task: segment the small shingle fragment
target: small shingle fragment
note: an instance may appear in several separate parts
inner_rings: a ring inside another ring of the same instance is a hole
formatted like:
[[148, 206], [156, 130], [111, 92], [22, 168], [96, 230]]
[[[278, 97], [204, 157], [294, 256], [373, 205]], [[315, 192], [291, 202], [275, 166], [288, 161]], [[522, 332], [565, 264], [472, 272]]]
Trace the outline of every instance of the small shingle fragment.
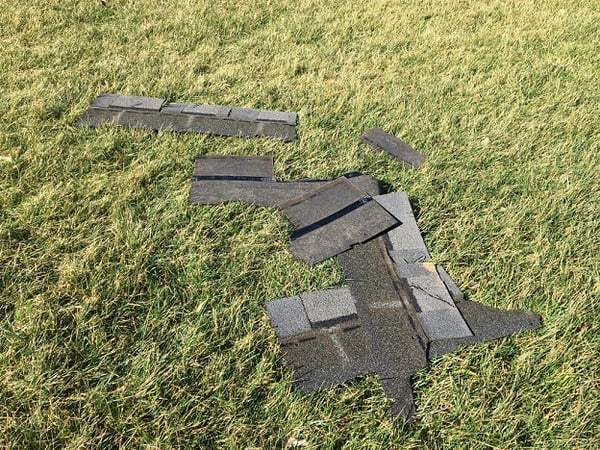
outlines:
[[361, 138], [361, 140], [366, 143], [377, 149], [385, 152], [396, 158], [397, 160], [413, 167], [419, 167], [426, 159], [424, 155], [416, 151], [399, 139], [392, 135], [387, 133], [380, 128], [376, 127], [365, 133]]

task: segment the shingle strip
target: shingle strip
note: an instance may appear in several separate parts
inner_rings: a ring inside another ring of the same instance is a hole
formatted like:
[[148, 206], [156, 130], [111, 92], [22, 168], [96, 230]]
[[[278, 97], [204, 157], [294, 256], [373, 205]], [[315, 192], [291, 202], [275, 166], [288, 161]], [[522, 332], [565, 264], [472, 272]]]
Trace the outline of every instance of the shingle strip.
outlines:
[[94, 126], [111, 123], [128, 127], [185, 132], [198, 132], [218, 135], [244, 137], [264, 136], [289, 141], [296, 139], [297, 113], [292, 113], [217, 105], [200, 105], [184, 103], [170, 103], [163, 106], [164, 99], [136, 96], [128, 96], [112, 94], [101, 94], [76, 123], [79, 125]]
[[[207, 204], [216, 205], [231, 201], [244, 201], [259, 206], [273, 206], [278, 207], [294, 199], [307, 194], [316, 188], [327, 184], [331, 180], [313, 180], [270, 182], [266, 180], [232, 180], [216, 179], [210, 180], [192, 178], [190, 194], [190, 202], [197, 204]], [[367, 175], [351, 176], [350, 181], [368, 194], [375, 194], [379, 188], [377, 180]]]

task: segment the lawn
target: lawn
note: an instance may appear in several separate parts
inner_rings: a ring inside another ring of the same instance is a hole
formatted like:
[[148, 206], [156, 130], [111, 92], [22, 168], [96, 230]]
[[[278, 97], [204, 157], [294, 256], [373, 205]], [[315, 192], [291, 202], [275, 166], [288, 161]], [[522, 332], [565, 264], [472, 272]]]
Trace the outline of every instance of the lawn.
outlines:
[[[435, 449], [600, 448], [600, 13], [593, 1], [346, 1], [300, 0], [296, 2], [250, 1], [92, 1], [4, 0], [0, 12], [0, 439], [0, 448], [148, 448], [284, 448], [290, 438], [306, 441], [308, 449]], [[278, 179], [327, 178], [358, 169], [383, 181], [389, 190], [407, 190], [434, 261], [443, 265], [471, 300], [502, 309], [527, 309], [543, 314], [544, 328], [443, 355], [415, 376], [416, 420], [412, 427], [392, 420], [378, 379], [372, 375], [328, 391], [299, 396], [262, 303], [267, 300], [343, 284], [343, 272], [335, 259], [311, 268], [293, 259], [287, 248], [291, 226], [274, 208], [256, 208], [239, 202], [214, 207], [188, 204], [193, 157], [206, 154], [273, 155]], [[173, 101], [232, 105], [299, 112], [298, 140], [291, 143], [126, 129], [117, 127], [79, 128], [73, 124], [98, 94], [105, 92], [160, 97]], [[428, 156], [426, 164], [415, 171], [360, 143], [358, 137], [374, 125], [386, 129]]]

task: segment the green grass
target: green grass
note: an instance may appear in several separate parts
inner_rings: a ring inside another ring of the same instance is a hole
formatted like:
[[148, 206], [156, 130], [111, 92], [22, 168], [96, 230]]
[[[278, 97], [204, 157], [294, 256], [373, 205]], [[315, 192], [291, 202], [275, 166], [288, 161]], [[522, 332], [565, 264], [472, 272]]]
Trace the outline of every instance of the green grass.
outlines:
[[[198, 2], [143, 0], [132, 2], [5, 0], [0, 11], [0, 368], [0, 448], [284, 448], [289, 437], [307, 440], [309, 448], [478, 448], [592, 449], [600, 447], [600, 117], [600, 15], [593, 1], [368, 1], [224, 1]], [[435, 261], [443, 264], [472, 300], [503, 309], [531, 309], [544, 315], [545, 328], [442, 356], [416, 376], [417, 418], [413, 428], [394, 423], [387, 413], [385, 396], [375, 376], [304, 398], [294, 391], [292, 373], [284, 364], [262, 303], [270, 299], [342, 283], [340, 266], [330, 260], [311, 269], [293, 259], [286, 248], [290, 227], [276, 210], [235, 204], [213, 207], [188, 205], [189, 179], [195, 154], [273, 154], [278, 178], [333, 177], [355, 169], [376, 176], [395, 190], [407, 190], [418, 211], [418, 221]], [[250, 140], [113, 128], [79, 129], [73, 122], [101, 92], [165, 97], [170, 101], [227, 104], [300, 112], [299, 140], [290, 144], [264, 139]], [[429, 157], [422, 169], [410, 170], [357, 142], [364, 130], [377, 125], [399, 136]]]

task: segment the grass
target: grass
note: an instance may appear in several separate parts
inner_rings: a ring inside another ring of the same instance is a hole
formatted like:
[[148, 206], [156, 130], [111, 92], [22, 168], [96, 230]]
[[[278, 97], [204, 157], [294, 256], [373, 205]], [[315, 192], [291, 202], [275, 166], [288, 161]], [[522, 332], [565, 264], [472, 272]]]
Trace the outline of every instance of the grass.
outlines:
[[[290, 437], [307, 440], [308, 448], [502, 448], [587, 449], [600, 447], [600, 280], [599, 15], [592, 2], [563, 0], [402, 2], [298, 1], [127, 2], [27, 1], [6, 0], [0, 11], [0, 321], [0, 448], [283, 448]], [[375, 376], [303, 398], [294, 391], [291, 371], [285, 367], [262, 303], [269, 299], [335, 285], [344, 280], [339, 266], [331, 260], [311, 269], [293, 260], [287, 249], [289, 226], [274, 209], [259, 209], [236, 203], [215, 207], [188, 205], [189, 178], [195, 154], [273, 154], [278, 178], [333, 177], [357, 169], [376, 176], [395, 190], [408, 190], [431, 253], [474, 301], [505, 309], [531, 309], [544, 315], [545, 328], [442, 356], [416, 376], [417, 419], [413, 428], [395, 423], [387, 414], [385, 397]], [[113, 128], [79, 129], [72, 123], [101, 92], [165, 97], [170, 101], [227, 104], [300, 112], [299, 140], [289, 145], [265, 139], [250, 140]], [[376, 125], [396, 134], [429, 157], [425, 167], [412, 171], [358, 143], [358, 135]]]

